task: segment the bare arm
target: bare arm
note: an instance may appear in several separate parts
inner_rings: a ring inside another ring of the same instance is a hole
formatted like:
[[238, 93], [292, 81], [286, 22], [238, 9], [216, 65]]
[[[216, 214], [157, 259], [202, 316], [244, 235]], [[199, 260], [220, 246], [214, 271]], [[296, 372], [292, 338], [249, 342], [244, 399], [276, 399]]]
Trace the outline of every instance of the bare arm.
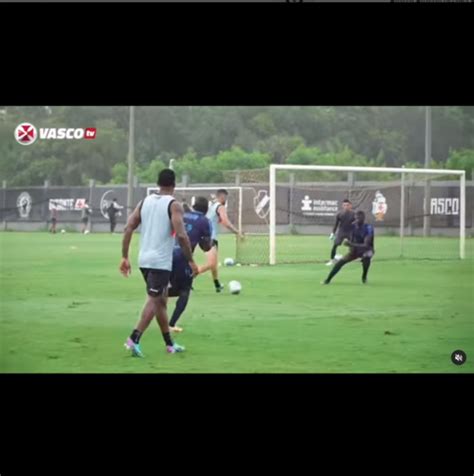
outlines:
[[133, 212], [128, 219], [127, 223], [124, 230], [124, 234], [122, 242], [122, 258], [128, 258], [129, 248], [132, 236], [135, 229], [139, 226], [141, 222], [140, 211], [140, 207], [138, 206]]
[[122, 274], [126, 277], [131, 273], [131, 267], [128, 256], [131, 239], [134, 231], [141, 223], [140, 210], [140, 203], [130, 216], [125, 227], [124, 232], [122, 243], [122, 260], [120, 266], [120, 270]]
[[240, 233], [239, 232], [230, 221], [228, 217], [226, 209], [224, 206], [220, 206], [217, 211], [218, 214], [220, 219], [220, 223], [228, 229], [234, 233], [238, 235]]

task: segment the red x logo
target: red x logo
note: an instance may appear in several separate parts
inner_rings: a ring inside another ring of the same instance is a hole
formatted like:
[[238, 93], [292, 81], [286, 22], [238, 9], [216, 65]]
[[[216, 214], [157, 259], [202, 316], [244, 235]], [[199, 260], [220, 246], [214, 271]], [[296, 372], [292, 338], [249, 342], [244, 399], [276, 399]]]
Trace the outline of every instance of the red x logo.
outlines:
[[18, 142], [23, 145], [29, 145], [35, 142], [37, 138], [37, 131], [35, 127], [31, 124], [27, 123], [23, 123], [18, 126], [15, 131], [15, 137]]

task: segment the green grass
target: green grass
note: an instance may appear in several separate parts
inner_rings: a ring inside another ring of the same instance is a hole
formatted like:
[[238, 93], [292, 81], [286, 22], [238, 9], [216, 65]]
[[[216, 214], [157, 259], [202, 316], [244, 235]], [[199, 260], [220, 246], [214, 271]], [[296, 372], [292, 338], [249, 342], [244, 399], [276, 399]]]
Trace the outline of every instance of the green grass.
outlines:
[[[360, 264], [354, 263], [343, 269], [330, 286], [320, 286], [320, 282], [328, 273], [327, 266], [316, 264], [221, 268], [221, 281], [239, 280], [244, 287], [241, 295], [215, 294], [210, 275], [199, 276], [188, 308], [180, 321], [185, 330], [176, 340], [188, 348], [185, 354], [166, 355], [157, 323], [152, 324], [141, 341], [146, 359], [135, 359], [128, 356], [121, 345], [134, 326], [144, 300], [144, 284], [136, 264], [138, 236], [133, 238], [133, 275], [127, 280], [118, 273], [121, 236], [105, 234], [0, 233], [1, 272], [0, 372], [172, 372], [306, 372], [429, 372], [472, 373], [474, 369], [474, 343], [473, 260], [429, 261], [374, 261], [369, 276], [370, 283], [366, 286], [360, 285]], [[234, 253], [232, 237], [220, 237], [221, 259]], [[456, 349], [463, 349], [469, 358], [463, 366], [454, 366], [449, 357]], [[378, 238], [378, 257], [393, 238]], [[307, 240], [307, 254], [313, 250], [311, 241]], [[196, 259], [203, 262], [203, 254], [199, 251]], [[285, 237], [288, 245], [292, 245], [291, 238]]]
[[[376, 236], [375, 247], [378, 260], [398, 260], [402, 255], [404, 259], [415, 260], [424, 259], [437, 260], [458, 259], [460, 255], [459, 238], [437, 237], [426, 238], [405, 236], [402, 244], [399, 236]], [[296, 235], [276, 235], [276, 251], [277, 263], [292, 263], [323, 262], [327, 261], [332, 242], [328, 241], [328, 236]], [[245, 240], [238, 244], [238, 257], [241, 262], [246, 263], [269, 264], [269, 235], [248, 235]], [[466, 257], [474, 260], [474, 238], [466, 239]], [[340, 246], [338, 253], [345, 253], [347, 249]]]

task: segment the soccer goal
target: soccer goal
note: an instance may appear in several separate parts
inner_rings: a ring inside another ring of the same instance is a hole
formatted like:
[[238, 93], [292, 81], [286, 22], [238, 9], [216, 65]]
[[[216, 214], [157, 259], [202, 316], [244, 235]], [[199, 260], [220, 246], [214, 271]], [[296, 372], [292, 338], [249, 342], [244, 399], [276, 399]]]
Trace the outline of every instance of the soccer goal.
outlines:
[[[375, 260], [404, 258], [415, 259], [463, 259], [465, 255], [466, 203], [465, 172], [460, 170], [416, 169], [411, 168], [326, 166], [310, 165], [274, 165], [270, 165], [268, 182], [269, 202], [268, 231], [238, 245], [237, 259], [243, 263], [270, 264], [316, 262], [328, 261], [332, 242], [328, 239], [344, 199], [351, 200], [354, 211], [361, 210], [365, 212], [367, 222], [373, 224], [375, 229]], [[345, 254], [348, 250], [342, 245], [336, 253]]]

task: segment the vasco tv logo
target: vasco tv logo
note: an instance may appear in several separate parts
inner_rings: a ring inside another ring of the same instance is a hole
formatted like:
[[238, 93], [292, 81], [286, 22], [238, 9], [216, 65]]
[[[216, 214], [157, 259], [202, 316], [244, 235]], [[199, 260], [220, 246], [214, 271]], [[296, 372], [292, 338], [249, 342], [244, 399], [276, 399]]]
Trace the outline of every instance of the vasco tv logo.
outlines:
[[35, 126], [29, 123], [21, 123], [15, 130], [15, 138], [20, 145], [32, 145], [37, 139], [44, 140], [78, 140], [85, 139], [90, 140], [96, 138], [97, 131], [96, 128], [40, 128], [39, 133]]
[[21, 123], [15, 130], [15, 140], [22, 145], [31, 145], [36, 141], [38, 137], [38, 133], [36, 127], [29, 123]]

